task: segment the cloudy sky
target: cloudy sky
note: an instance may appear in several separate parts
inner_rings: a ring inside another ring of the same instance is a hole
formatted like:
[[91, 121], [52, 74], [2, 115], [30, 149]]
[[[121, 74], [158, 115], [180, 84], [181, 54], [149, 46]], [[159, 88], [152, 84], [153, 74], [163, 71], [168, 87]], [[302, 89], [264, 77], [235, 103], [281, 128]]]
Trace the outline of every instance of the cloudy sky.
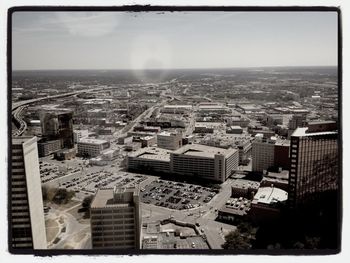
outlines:
[[116, 12], [15, 12], [13, 16], [12, 31], [12, 47], [13, 69], [18, 70], [53, 69], [127, 69], [210, 68], [241, 67], [331, 65], [337, 65], [337, 12], [168, 12], [163, 13], [149, 12], [134, 13]]

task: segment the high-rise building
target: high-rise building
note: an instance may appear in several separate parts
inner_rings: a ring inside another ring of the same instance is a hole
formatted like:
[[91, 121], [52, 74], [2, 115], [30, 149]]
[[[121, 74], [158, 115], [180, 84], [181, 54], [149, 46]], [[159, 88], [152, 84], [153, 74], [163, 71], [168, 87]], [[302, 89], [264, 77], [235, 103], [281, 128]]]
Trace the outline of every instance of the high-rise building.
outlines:
[[70, 111], [61, 111], [55, 112], [48, 111], [50, 112], [44, 112], [41, 116], [42, 133], [43, 137], [49, 140], [61, 140], [61, 148], [74, 148], [73, 121], [73, 113]]
[[11, 247], [14, 249], [47, 249], [47, 244], [45, 226], [42, 195], [40, 175], [37, 142], [37, 137], [13, 137], [12, 142], [11, 168], [10, 189], [10, 228], [9, 226]]
[[315, 196], [319, 193], [329, 190], [334, 190], [338, 188], [338, 136], [337, 127], [335, 122], [319, 122], [317, 123], [309, 123], [307, 127], [297, 128], [291, 137], [291, 144], [290, 151], [291, 163], [289, 181], [289, 201], [290, 207], [295, 208], [305, 200]]
[[99, 189], [94, 198], [91, 204], [91, 230], [92, 246], [93, 248], [108, 249], [140, 249], [141, 213], [139, 198], [139, 190], [136, 188], [115, 187], [114, 189]]
[[275, 156], [275, 149], [276, 137], [266, 138], [261, 134], [256, 134], [255, 139], [252, 144], [252, 171], [257, 172], [262, 172], [274, 166]]

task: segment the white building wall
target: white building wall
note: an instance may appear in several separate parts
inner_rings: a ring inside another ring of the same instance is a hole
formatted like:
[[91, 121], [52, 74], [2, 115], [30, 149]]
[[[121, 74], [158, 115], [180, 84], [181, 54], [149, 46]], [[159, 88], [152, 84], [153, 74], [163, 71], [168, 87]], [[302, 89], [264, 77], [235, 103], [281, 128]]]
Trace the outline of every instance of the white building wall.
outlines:
[[37, 145], [37, 141], [36, 137], [34, 137], [23, 143], [23, 155], [26, 178], [27, 190], [29, 209], [31, 224], [33, 245], [34, 249], [47, 249], [47, 243], [45, 225], [43, 206], [43, 199], [42, 195], [40, 175], [38, 153]]

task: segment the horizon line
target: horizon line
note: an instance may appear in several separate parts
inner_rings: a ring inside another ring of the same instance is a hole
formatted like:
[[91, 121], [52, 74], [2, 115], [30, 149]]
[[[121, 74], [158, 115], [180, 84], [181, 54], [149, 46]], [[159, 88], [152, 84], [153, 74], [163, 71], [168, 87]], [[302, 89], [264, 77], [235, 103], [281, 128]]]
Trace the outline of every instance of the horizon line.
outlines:
[[75, 71], [111, 71], [115, 70], [126, 71], [141, 71], [146, 70], [144, 71], [153, 70], [160, 70], [164, 71], [169, 70], [207, 70], [228, 69], [251, 69], [258, 68], [256, 69], [267, 68], [292, 68], [313, 67], [339, 67], [339, 65], [305, 65], [293, 66], [289, 66], [283, 65], [285, 66], [257, 66], [235, 67], [218, 67], [210, 68], [206, 67], [200, 68], [202, 67], [195, 68], [197, 67], [171, 68], [150, 68], [146, 69], [140, 68], [135, 69], [129, 68], [117, 68], [95, 69], [91, 69], [86, 68], [74, 69], [67, 68], [65, 69], [61, 68], [55, 69], [12, 69], [12, 72], [17, 71], [68, 71], [66, 70]]

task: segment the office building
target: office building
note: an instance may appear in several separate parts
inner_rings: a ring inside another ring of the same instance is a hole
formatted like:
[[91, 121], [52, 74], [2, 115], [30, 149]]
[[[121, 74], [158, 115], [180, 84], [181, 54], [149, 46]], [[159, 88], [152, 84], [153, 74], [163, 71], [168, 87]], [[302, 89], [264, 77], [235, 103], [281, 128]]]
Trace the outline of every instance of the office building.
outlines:
[[74, 139], [74, 143], [78, 143], [80, 139], [85, 138], [89, 136], [89, 131], [87, 130], [74, 130], [73, 135]]
[[249, 163], [249, 158], [251, 158], [252, 152], [252, 142], [251, 144], [250, 140], [242, 140], [238, 143], [237, 147], [239, 151], [239, 164], [241, 165], [245, 165]]
[[127, 160], [127, 166], [129, 170], [141, 171], [146, 172], [161, 172], [170, 173], [170, 152], [167, 150], [155, 147], [149, 147], [140, 149], [139, 150], [128, 155]]
[[289, 169], [290, 165], [289, 151], [290, 145], [290, 140], [277, 140], [275, 144], [274, 151], [274, 166], [280, 168], [287, 170]]
[[289, 121], [288, 128], [293, 131], [299, 127], [305, 127], [306, 125], [306, 114], [296, 114], [292, 116], [292, 117]]
[[223, 182], [237, 169], [239, 160], [239, 154], [237, 149], [225, 149], [219, 148], [196, 144], [188, 144], [177, 150], [170, 153], [171, 162], [171, 173], [192, 176]]
[[305, 201], [310, 198], [314, 198], [319, 193], [329, 190], [337, 190], [339, 180], [338, 175], [338, 137], [337, 126], [335, 122], [318, 122], [316, 123], [309, 123], [307, 127], [297, 128], [291, 137], [291, 146], [290, 150], [291, 164], [289, 179], [289, 203], [292, 208], [296, 208]]
[[96, 194], [91, 204], [91, 231], [92, 249], [140, 249], [141, 218], [141, 212], [139, 200], [139, 190], [136, 188], [120, 188], [116, 187], [113, 189], [99, 189]]
[[41, 115], [42, 135], [48, 140], [61, 140], [61, 148], [74, 148], [73, 121], [73, 114], [71, 111], [61, 110], [56, 112], [51, 111], [45, 112]]
[[241, 134], [243, 133], [243, 129], [239, 126], [231, 126], [226, 129], [226, 133], [231, 134]]
[[12, 142], [11, 169], [11, 188], [9, 189], [10, 199], [10, 209], [11, 213], [10, 218], [10, 241], [12, 249], [47, 249], [47, 244], [45, 226], [41, 185], [37, 144], [37, 137], [13, 137]]
[[232, 182], [231, 191], [231, 197], [241, 197], [251, 199], [255, 194], [259, 188], [261, 183], [254, 181], [242, 179], [236, 179]]
[[49, 155], [55, 153], [61, 149], [61, 141], [59, 140], [49, 140], [51, 141], [40, 140], [38, 143], [38, 147], [39, 157], [44, 157]]
[[164, 131], [157, 135], [157, 146], [160, 148], [171, 150], [176, 150], [182, 147], [182, 133], [174, 133], [166, 132]]
[[79, 156], [88, 157], [95, 157], [101, 154], [102, 151], [110, 147], [110, 143], [108, 141], [104, 140], [88, 138], [84, 138], [80, 140], [77, 145], [78, 151]]
[[275, 148], [276, 138], [274, 137], [269, 138], [271, 139], [264, 138], [262, 134], [256, 134], [255, 139], [252, 144], [252, 171], [257, 172], [263, 172], [263, 171], [268, 169], [273, 166], [274, 166], [275, 156]]

